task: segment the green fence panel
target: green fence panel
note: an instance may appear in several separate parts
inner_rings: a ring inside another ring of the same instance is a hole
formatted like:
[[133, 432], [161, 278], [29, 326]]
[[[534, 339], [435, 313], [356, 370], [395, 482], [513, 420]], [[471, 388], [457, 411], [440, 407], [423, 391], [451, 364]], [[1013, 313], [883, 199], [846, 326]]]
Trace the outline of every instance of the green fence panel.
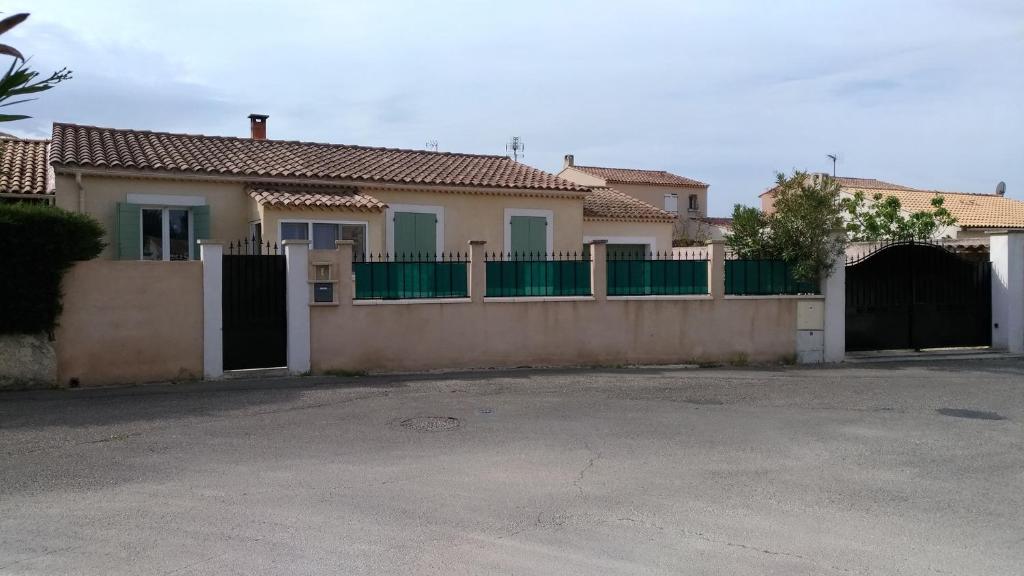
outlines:
[[554, 260], [520, 261], [486, 261], [486, 297], [549, 296], [578, 296], [591, 294], [590, 273], [590, 262], [581, 260], [561, 261]]
[[611, 296], [642, 295], [681, 295], [708, 294], [708, 260], [608, 260], [607, 265], [607, 293]]
[[468, 298], [467, 262], [429, 262], [357, 262], [352, 264], [355, 277], [355, 299], [406, 299], [429, 298]]
[[792, 268], [787, 262], [778, 260], [726, 260], [725, 265], [725, 273], [726, 295], [772, 295], [795, 294], [816, 294], [820, 291], [817, 282], [798, 281], [794, 278]]

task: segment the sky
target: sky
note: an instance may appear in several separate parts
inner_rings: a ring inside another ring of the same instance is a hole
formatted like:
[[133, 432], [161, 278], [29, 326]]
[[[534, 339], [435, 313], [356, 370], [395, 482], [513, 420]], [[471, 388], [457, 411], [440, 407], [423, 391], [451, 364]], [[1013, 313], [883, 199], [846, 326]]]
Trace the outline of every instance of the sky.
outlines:
[[249, 136], [248, 113], [267, 113], [269, 138], [422, 149], [433, 139], [442, 151], [502, 154], [511, 136], [525, 141], [525, 163], [557, 174], [565, 154], [574, 154], [577, 164], [665, 170], [709, 183], [709, 215], [727, 216], [735, 203], [754, 204], [780, 170], [832, 171], [827, 154], [838, 154], [838, 175], [873, 178], [928, 189], [991, 193], [1002, 179], [1009, 196], [1024, 199], [1024, 4], [1021, 0], [609, 1], [460, 1], [401, 0], [302, 2], [36, 0], [0, 3], [3, 13], [31, 11], [30, 19], [3, 37], [44, 73], [67, 66], [75, 77], [32, 102], [8, 109], [34, 118], [0, 126], [0, 130], [27, 137], [49, 137], [52, 121], [160, 131]]

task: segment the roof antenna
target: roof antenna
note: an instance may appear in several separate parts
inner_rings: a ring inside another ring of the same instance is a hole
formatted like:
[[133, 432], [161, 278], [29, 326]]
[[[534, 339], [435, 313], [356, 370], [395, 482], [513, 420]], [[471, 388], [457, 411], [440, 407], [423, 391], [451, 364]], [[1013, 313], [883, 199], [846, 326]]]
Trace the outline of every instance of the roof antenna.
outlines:
[[827, 154], [827, 157], [832, 161], [833, 165], [833, 173], [832, 175], [834, 179], [836, 176], [836, 165], [838, 158], [838, 154]]
[[511, 156], [514, 161], [518, 161], [520, 157], [524, 155], [525, 148], [525, 144], [519, 136], [513, 136], [510, 141], [506, 145], [506, 155]]
[[439, 145], [437, 139], [431, 139], [426, 141], [425, 145], [426, 149], [436, 152], [438, 151], [438, 147]]

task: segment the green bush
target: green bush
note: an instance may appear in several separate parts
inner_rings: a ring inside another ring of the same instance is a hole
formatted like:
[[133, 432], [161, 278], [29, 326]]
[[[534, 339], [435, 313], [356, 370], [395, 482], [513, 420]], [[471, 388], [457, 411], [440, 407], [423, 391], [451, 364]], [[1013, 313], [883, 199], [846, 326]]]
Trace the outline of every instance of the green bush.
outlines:
[[50, 205], [23, 203], [11, 204], [0, 204], [0, 333], [27, 333], [52, 332], [61, 311], [61, 281], [64, 274], [75, 262], [95, 258], [104, 248], [102, 226], [90, 216], [68, 212]]

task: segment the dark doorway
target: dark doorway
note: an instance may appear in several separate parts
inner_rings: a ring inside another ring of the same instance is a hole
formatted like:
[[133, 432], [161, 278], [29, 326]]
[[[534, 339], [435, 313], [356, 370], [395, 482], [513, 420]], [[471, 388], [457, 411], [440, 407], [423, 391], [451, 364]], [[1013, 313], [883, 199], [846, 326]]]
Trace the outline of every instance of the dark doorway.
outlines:
[[254, 254], [227, 254], [223, 256], [223, 362], [225, 370], [282, 367], [287, 365], [287, 330], [285, 256], [265, 254], [258, 248]]

